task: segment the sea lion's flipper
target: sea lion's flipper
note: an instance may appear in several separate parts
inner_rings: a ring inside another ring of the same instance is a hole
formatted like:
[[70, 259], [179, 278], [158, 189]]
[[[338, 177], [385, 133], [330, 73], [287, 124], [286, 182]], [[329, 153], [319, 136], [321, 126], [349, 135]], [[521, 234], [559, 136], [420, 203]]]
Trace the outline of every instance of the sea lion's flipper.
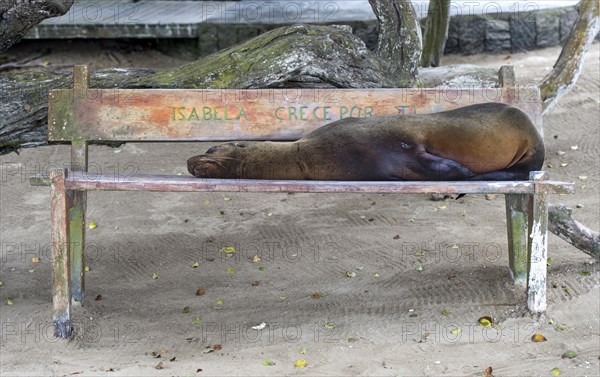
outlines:
[[512, 168], [510, 169], [495, 171], [477, 175], [467, 178], [469, 180], [486, 180], [491, 181], [495, 180], [502, 181], [528, 180], [529, 180], [529, 172]]
[[418, 173], [427, 180], [455, 180], [466, 179], [474, 176], [475, 174], [463, 165], [453, 160], [431, 154], [422, 145], [417, 145], [415, 152], [415, 159], [420, 164], [416, 168], [420, 170]]

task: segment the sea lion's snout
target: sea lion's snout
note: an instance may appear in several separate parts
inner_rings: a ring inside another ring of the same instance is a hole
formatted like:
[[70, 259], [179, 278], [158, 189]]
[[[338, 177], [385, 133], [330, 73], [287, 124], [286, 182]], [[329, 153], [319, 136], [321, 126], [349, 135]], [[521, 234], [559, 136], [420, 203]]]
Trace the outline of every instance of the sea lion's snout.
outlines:
[[218, 157], [210, 155], [200, 155], [189, 158], [187, 161], [188, 172], [198, 178], [215, 178], [232, 177], [234, 172], [231, 167], [232, 163], [231, 158], [223, 157]]

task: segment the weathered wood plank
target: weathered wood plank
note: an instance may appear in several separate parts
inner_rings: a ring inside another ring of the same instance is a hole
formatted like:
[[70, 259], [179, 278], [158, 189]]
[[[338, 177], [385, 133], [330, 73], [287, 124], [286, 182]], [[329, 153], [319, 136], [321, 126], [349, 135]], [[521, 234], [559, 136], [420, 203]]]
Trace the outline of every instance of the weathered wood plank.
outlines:
[[298, 139], [319, 127], [342, 118], [401, 114], [430, 113], [453, 109], [477, 103], [492, 102], [508, 103], [526, 111], [540, 130], [542, 125], [539, 89], [531, 87], [492, 88], [450, 88], [440, 89], [420, 88], [398, 89], [275, 89], [245, 90], [158, 90], [91, 89], [84, 92], [69, 89], [51, 90], [49, 97], [49, 141], [87, 140], [144, 141], [206, 141], [229, 140], [293, 140]]
[[509, 264], [510, 272], [515, 284], [525, 287], [527, 286], [529, 266], [529, 253], [531, 240], [529, 236], [531, 233], [532, 199], [532, 195], [528, 194], [507, 194], [505, 198], [506, 202], [507, 233], [508, 237]]
[[[382, 181], [322, 181], [268, 180], [202, 179], [188, 176], [148, 175], [143, 174], [124, 177], [116, 177], [112, 175], [97, 175], [89, 173], [72, 172], [66, 182], [66, 189], [71, 190], [144, 191], [175, 192], [203, 192], [210, 191], [233, 192], [345, 192], [362, 193], [366, 192], [381, 193], [463, 193], [472, 194], [495, 193], [504, 194], [517, 193], [521, 194], [525, 193], [532, 194], [534, 190], [534, 183], [530, 181], [407, 181], [400, 182]], [[566, 193], [574, 191], [574, 185], [562, 182], [549, 181], [543, 185], [539, 185], [538, 189], [551, 193]]]
[[548, 174], [545, 172], [530, 172], [530, 180], [534, 181], [533, 212], [531, 230], [530, 268], [528, 278], [528, 307], [531, 312], [540, 313], [546, 311], [546, 285], [547, 263], [547, 244], [548, 208], [547, 193], [541, 187], [542, 181], [548, 180]]
[[[72, 193], [72, 201], [69, 202], [69, 226], [71, 270], [71, 295], [73, 300], [79, 303], [83, 303], [85, 284], [84, 270], [85, 262], [85, 238], [86, 234], [85, 229], [86, 215], [87, 195], [87, 191], [77, 191]], [[71, 143], [71, 171], [77, 171], [86, 172], [88, 164], [88, 143], [84, 140], [76, 140]], [[78, 97], [84, 97], [85, 93], [89, 87], [89, 83], [90, 77], [88, 67], [81, 65], [74, 66], [74, 86], [75, 92]]]
[[68, 199], [67, 191], [65, 187], [66, 170], [54, 170], [50, 172], [51, 186], [51, 232], [52, 254], [53, 276], [53, 315], [55, 330], [55, 336], [66, 338], [70, 337], [72, 333], [71, 314], [70, 270], [69, 241]]

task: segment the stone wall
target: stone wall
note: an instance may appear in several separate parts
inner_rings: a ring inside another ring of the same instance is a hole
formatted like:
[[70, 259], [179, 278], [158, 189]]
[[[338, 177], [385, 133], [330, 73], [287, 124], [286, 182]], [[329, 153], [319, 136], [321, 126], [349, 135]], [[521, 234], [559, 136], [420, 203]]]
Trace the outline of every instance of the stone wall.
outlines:
[[533, 13], [515, 13], [507, 15], [497, 14], [482, 16], [475, 15], [471, 16], [455, 16], [451, 18], [445, 53], [473, 54], [480, 53], [503, 53], [525, 51], [559, 45], [565, 40], [578, 16], [575, 6], [564, 8], [544, 10]]

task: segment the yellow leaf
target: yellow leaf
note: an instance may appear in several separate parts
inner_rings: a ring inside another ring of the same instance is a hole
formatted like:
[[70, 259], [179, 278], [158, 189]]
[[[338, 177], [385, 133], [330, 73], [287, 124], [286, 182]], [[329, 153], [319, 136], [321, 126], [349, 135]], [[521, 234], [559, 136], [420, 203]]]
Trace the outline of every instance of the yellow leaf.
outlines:
[[493, 327], [493, 321], [491, 317], [487, 316], [482, 316], [484, 317], [479, 318], [478, 323], [479, 321], [480, 326], [484, 327], [489, 328]]
[[91, 221], [90, 221], [88, 225], [89, 229], [93, 229], [97, 227], [97, 224], [95, 222]]
[[547, 339], [542, 335], [538, 333], [535, 333], [531, 338], [533, 342], [545, 342]]
[[236, 249], [233, 247], [223, 247], [220, 251], [227, 254], [231, 254], [236, 252]]
[[90, 271], [90, 267], [89, 266], [85, 266], [84, 270], [85, 272], [89, 272]]
[[307, 364], [307, 360], [305, 359], [299, 359], [301, 360], [297, 360], [294, 364], [294, 367], [300, 368], [304, 368]]
[[457, 334], [461, 333], [462, 329], [461, 331], [461, 328], [458, 327], [454, 329], [450, 332], [454, 335], [458, 335]]
[[199, 267], [199, 263], [197, 262], [196, 262], [192, 264], [192, 268], [196, 268]]
[[261, 259], [258, 255], [256, 255], [252, 258], [252, 262], [254, 263], [258, 263], [262, 260]]
[[38, 257], [34, 257], [31, 259], [32, 263], [40, 263], [41, 261], [42, 260]]
[[231, 275], [235, 274], [235, 272], [234, 268], [230, 267], [228, 268], [227, 269], [226, 273]]
[[559, 368], [553, 368], [550, 372], [551, 375], [556, 376], [560, 376], [561, 374], [561, 372]]
[[222, 305], [223, 303], [222, 299], [218, 299], [216, 303], [218, 305]]

